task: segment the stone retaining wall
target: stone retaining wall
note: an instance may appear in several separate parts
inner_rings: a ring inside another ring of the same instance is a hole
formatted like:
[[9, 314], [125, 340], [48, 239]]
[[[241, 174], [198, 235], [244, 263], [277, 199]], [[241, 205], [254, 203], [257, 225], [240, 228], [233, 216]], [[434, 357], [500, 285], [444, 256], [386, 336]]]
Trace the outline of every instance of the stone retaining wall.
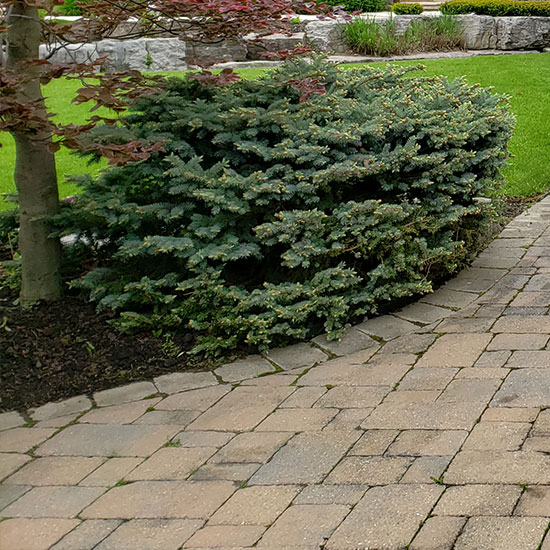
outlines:
[[[506, 17], [479, 16], [474, 14], [454, 16], [459, 20], [464, 31], [466, 49], [477, 50], [491, 49], [504, 50], [537, 50], [550, 46], [550, 17], [536, 17], [530, 16]], [[331, 53], [346, 53], [348, 49], [341, 35], [338, 22], [331, 20], [313, 21], [306, 26], [305, 37], [308, 43], [319, 50]], [[425, 16], [403, 15], [394, 16], [398, 32], [403, 32], [414, 20]], [[379, 16], [376, 21], [383, 22], [388, 18]]]
[[[320, 51], [333, 54], [345, 54], [350, 52], [342, 36], [340, 22], [332, 20], [313, 20], [306, 25], [305, 31], [289, 35], [275, 34], [259, 39], [251, 35], [243, 41], [224, 41], [217, 44], [193, 44], [182, 41], [177, 38], [146, 38], [130, 40], [107, 39], [92, 43], [63, 46], [55, 45], [41, 45], [41, 57], [48, 57], [54, 62], [66, 63], [70, 61], [85, 62], [107, 55], [111, 70], [122, 70], [131, 69], [155, 71], [186, 70], [190, 65], [206, 65], [231, 61], [260, 60], [263, 52], [293, 49], [298, 43], [306, 43]], [[539, 50], [550, 46], [550, 17], [497, 17], [459, 14], [458, 18], [464, 30], [466, 48], [470, 50]], [[414, 20], [424, 16], [399, 15], [394, 17], [398, 30], [403, 32]], [[375, 19], [381, 22], [387, 19], [389, 15], [377, 14]]]

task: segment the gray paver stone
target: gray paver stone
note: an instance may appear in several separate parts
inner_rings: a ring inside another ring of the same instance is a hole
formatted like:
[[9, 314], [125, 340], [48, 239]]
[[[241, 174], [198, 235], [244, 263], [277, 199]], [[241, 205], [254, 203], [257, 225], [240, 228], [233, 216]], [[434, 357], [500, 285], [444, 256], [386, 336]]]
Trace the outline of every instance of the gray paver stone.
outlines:
[[330, 422], [339, 411], [337, 408], [330, 408], [300, 409], [294, 408], [292, 409], [279, 409], [271, 414], [255, 428], [255, 431], [291, 432], [314, 431], [319, 431]]
[[293, 500], [294, 504], [336, 504], [355, 505], [362, 497], [369, 487], [358, 485], [334, 485], [317, 484], [313, 485], [309, 485]]
[[70, 426], [56, 435], [38, 448], [36, 454], [42, 456], [58, 455], [63, 456], [148, 456], [168, 441], [179, 431], [178, 426], [120, 425], [98, 424], [80, 424]]
[[422, 527], [410, 546], [410, 550], [451, 550], [466, 520], [465, 518], [457, 517], [430, 517]]
[[315, 403], [315, 407], [319, 407], [356, 408], [365, 408], [377, 406], [388, 393], [391, 389], [387, 387], [341, 386], [332, 388], [327, 392]]
[[297, 435], [278, 451], [268, 463], [263, 465], [251, 479], [249, 485], [293, 484], [304, 484], [321, 482], [359, 437], [359, 432], [323, 431], [325, 432], [309, 432]]
[[449, 384], [439, 399], [440, 402], [451, 403], [456, 402], [460, 403], [471, 402], [478, 402], [487, 403], [492, 397], [497, 390], [501, 383], [500, 379], [456, 379]]
[[452, 310], [433, 305], [417, 302], [407, 306], [395, 314], [398, 317], [412, 322], [426, 324], [432, 323], [440, 320], [452, 315], [453, 311]]
[[442, 476], [452, 458], [448, 456], [423, 456], [415, 459], [402, 478], [400, 482], [403, 483], [436, 483]]
[[301, 385], [322, 386], [328, 385], [337, 386], [391, 386], [400, 380], [410, 367], [408, 365], [398, 364], [389, 365], [381, 364], [355, 364], [347, 357], [327, 362], [311, 370], [299, 380]]
[[280, 405], [281, 408], [308, 408], [313, 406], [317, 402], [320, 397], [326, 393], [326, 388], [310, 386], [312, 387], [303, 387], [299, 388]]
[[[433, 293], [426, 296], [420, 300], [420, 302], [449, 308], [462, 308], [473, 302], [478, 296], [476, 293], [466, 292], [442, 287]], [[515, 263], [514, 259], [510, 260]]]
[[192, 430], [213, 430], [239, 432], [249, 430], [258, 424], [289, 396], [295, 389], [286, 387], [267, 388], [242, 386], [235, 389], [195, 420], [187, 429]]
[[274, 372], [275, 370], [271, 363], [259, 355], [254, 355], [226, 364], [216, 369], [215, 374], [227, 382], [236, 382], [255, 377], [268, 372]]
[[35, 446], [43, 442], [55, 432], [55, 429], [51, 428], [15, 428], [0, 432], [0, 452], [11, 453], [25, 453]]
[[205, 411], [230, 391], [232, 387], [223, 385], [222, 385], [186, 391], [171, 395], [155, 406], [155, 410], [188, 410]]
[[538, 351], [514, 351], [507, 364], [507, 367], [516, 368], [550, 368], [550, 351], [536, 350]]
[[22, 466], [31, 460], [30, 456], [25, 454], [5, 453], [0, 453], [0, 481], [5, 478], [9, 476], [16, 471]]
[[159, 391], [163, 393], [170, 394], [181, 392], [187, 390], [200, 388], [219, 384], [214, 375], [210, 372], [199, 372], [195, 373], [191, 372], [185, 372], [183, 373], [174, 373], [158, 377], [154, 379], [154, 382]]
[[103, 463], [103, 459], [96, 457], [46, 457], [39, 458], [26, 465], [5, 481], [5, 483], [9, 483], [38, 486], [57, 485], [75, 485]]
[[283, 348], [272, 349], [267, 352], [267, 358], [276, 364], [281, 368], [285, 370], [290, 370], [301, 367], [308, 368], [316, 364], [322, 363], [328, 359], [328, 355], [319, 349], [306, 343], [301, 343]]
[[448, 487], [436, 506], [433, 513], [437, 515], [452, 516], [504, 516], [511, 515], [522, 491], [518, 485], [467, 485]]
[[114, 424], [128, 424], [133, 422], [140, 418], [147, 410], [159, 402], [161, 397], [104, 407], [96, 408], [86, 413], [79, 419], [79, 423]]
[[208, 525], [196, 532], [186, 543], [183, 548], [185, 549], [190, 548], [238, 548], [251, 547], [261, 536], [265, 532], [265, 527], [250, 525], [217, 525], [212, 526]]
[[513, 484], [550, 484], [550, 456], [532, 451], [462, 451], [457, 454], [445, 475], [445, 482], [452, 484], [488, 483]]
[[0, 511], [7, 506], [16, 500], [31, 488], [29, 486], [19, 485], [8, 485], [4, 484], [0, 486]]
[[271, 525], [288, 506], [299, 492], [301, 488], [288, 486], [264, 486], [246, 487], [236, 492], [209, 520], [209, 525], [223, 524], [234, 525]]
[[117, 520], [86, 520], [68, 534], [62, 538], [60, 542], [53, 546], [51, 550], [93, 550], [96, 546], [99, 543], [111, 533], [120, 525], [121, 521]]
[[11, 411], [13, 412], [0, 413], [0, 431], [6, 430], [24, 425], [26, 422], [24, 418], [16, 411]]
[[268, 461], [278, 449], [285, 445], [291, 437], [291, 433], [261, 432], [247, 432], [238, 435], [222, 448], [211, 458], [210, 462], [233, 462], [237, 463], [241, 462], [264, 463]]
[[491, 517], [474, 517], [469, 520], [455, 545], [455, 550], [536, 550], [541, 542], [548, 524], [548, 518]]
[[390, 445], [395, 439], [400, 432], [397, 430], [367, 430], [364, 434], [349, 452], [348, 455], [371, 456], [380, 455], [384, 454]]
[[418, 354], [422, 353], [433, 343], [437, 336], [434, 334], [408, 334], [397, 338], [387, 343], [382, 350], [383, 353], [407, 353]]
[[383, 487], [375, 487], [369, 490], [331, 537], [326, 546], [327, 550], [338, 550], [351, 548], [364, 550], [376, 548], [383, 548], [387, 550], [400, 550], [408, 545], [443, 490], [442, 486], [417, 484], [418, 485], [391, 485]]
[[387, 341], [410, 332], [414, 332], [418, 327], [418, 326], [410, 322], [391, 315], [385, 315], [367, 320], [354, 327], [371, 336], [377, 337]]
[[550, 316], [520, 316], [508, 315], [502, 317], [496, 321], [491, 330], [492, 332], [497, 333], [537, 334], [550, 334]]
[[402, 403], [388, 404], [384, 402], [372, 412], [362, 425], [363, 429], [409, 429], [470, 430], [484, 409], [486, 404], [479, 402], [470, 402], [467, 408], [463, 403], [445, 402], [438, 402], [431, 403]]
[[197, 469], [189, 478], [191, 480], [203, 481], [218, 480], [229, 480], [240, 483], [245, 482], [257, 471], [261, 464], [257, 463], [220, 463], [206, 464]]
[[550, 406], [550, 378], [545, 369], [534, 369], [526, 368], [511, 371], [494, 397], [492, 405], [498, 407], [502, 406], [507, 407], [546, 407]]
[[471, 366], [484, 350], [491, 339], [491, 335], [486, 333], [476, 334], [464, 334], [454, 333], [452, 334], [445, 334], [439, 338], [417, 362], [417, 367], [464, 367]]
[[328, 484], [341, 484], [364, 485], [374, 486], [375, 485], [385, 485], [398, 482], [401, 478], [411, 463], [411, 459], [402, 457], [391, 457], [371, 456], [367, 457], [359, 456], [345, 457], [334, 469], [324, 482]]
[[98, 486], [109, 487], [114, 485], [120, 481], [131, 471], [142, 462], [143, 458], [126, 457], [122, 458], [118, 458], [110, 458], [88, 476], [80, 482], [80, 486]]
[[98, 406], [107, 406], [140, 400], [151, 395], [156, 394], [158, 390], [153, 383], [144, 381], [145, 382], [138, 382], [123, 386], [94, 393], [93, 397]]
[[115, 487], [108, 492], [81, 513], [81, 517], [93, 519], [158, 519], [162, 518], [171, 519], [203, 519], [209, 517], [236, 489], [233, 483], [228, 481], [205, 481], [201, 482], [183, 481], [140, 481], [131, 484]]
[[35, 409], [31, 409], [29, 413], [32, 419], [39, 421], [42, 420], [48, 420], [54, 418], [68, 415], [85, 411], [92, 407], [92, 403], [89, 398], [84, 395], [80, 395], [60, 402], [51, 402]]
[[513, 515], [526, 516], [541, 516], [550, 517], [550, 486], [532, 486], [525, 489], [515, 510]]
[[181, 546], [203, 523], [199, 520], [140, 519], [130, 521], [122, 525], [112, 534], [94, 549], [96, 550], [178, 550]]
[[197, 468], [207, 461], [207, 459], [217, 451], [217, 448], [213, 447], [173, 448], [169, 447], [159, 449], [158, 451], [125, 476], [125, 480], [129, 481], [146, 480], [184, 480]]
[[402, 432], [396, 440], [390, 447], [387, 453], [389, 455], [422, 456], [441, 456], [454, 455], [460, 448], [469, 433], [462, 430], [407, 430]]
[[402, 390], [441, 390], [445, 388], [458, 372], [458, 369], [452, 368], [420, 368], [409, 371], [400, 383], [398, 387]]
[[70, 518], [74, 517], [83, 509], [99, 497], [106, 489], [98, 487], [35, 487], [2, 511], [2, 515], [6, 517], [51, 518]]
[[316, 548], [328, 538], [349, 512], [349, 507], [342, 505], [295, 505], [288, 508], [263, 536], [258, 545], [259, 548], [272, 546], [279, 547], [312, 547]]
[[462, 448], [464, 450], [507, 450], [511, 451], [519, 449], [523, 443], [531, 427], [531, 423], [523, 423], [517, 422], [509, 423], [492, 421], [494, 422], [481, 422], [475, 425], [473, 430], [469, 435]]
[[0, 522], [0, 541], [2, 544], [2, 550], [47, 550], [62, 537], [78, 525], [80, 521], [73, 519], [42, 519], [13, 518]]
[[327, 350], [334, 355], [341, 356], [354, 353], [366, 349], [377, 349], [378, 343], [368, 335], [353, 327], [348, 329], [340, 340], [328, 340], [324, 334], [313, 339], [313, 342], [323, 349]]
[[[497, 334], [490, 343], [487, 348], [487, 350], [535, 350], [544, 348], [550, 338], [546, 335], [536, 334]], [[512, 356], [512, 361], [510, 361], [510, 366], [515, 366], [513, 363], [514, 356]]]

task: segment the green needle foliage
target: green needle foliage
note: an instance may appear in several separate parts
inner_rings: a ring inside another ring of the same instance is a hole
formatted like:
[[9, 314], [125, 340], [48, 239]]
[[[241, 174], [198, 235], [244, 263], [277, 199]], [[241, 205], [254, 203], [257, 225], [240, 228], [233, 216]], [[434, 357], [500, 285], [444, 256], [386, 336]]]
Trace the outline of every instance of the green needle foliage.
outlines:
[[[196, 81], [173, 79], [164, 95], [143, 98], [128, 120], [128, 129], [105, 128], [93, 138], [116, 142], [122, 138], [164, 143], [164, 150], [143, 161], [80, 179], [84, 191], [59, 217], [60, 234], [76, 233], [81, 237], [75, 248], [94, 255], [97, 267], [72, 284], [85, 290], [99, 307], [119, 310], [117, 325], [122, 329], [191, 327], [202, 335], [195, 350], [217, 355], [247, 343], [261, 349], [326, 332], [337, 338], [347, 322], [375, 313], [381, 304], [430, 291], [432, 279], [455, 270], [491, 218], [492, 209], [473, 200], [477, 196], [492, 196], [507, 156], [507, 144], [514, 123], [504, 98], [461, 80], [450, 82], [444, 78], [409, 78], [412, 68], [373, 69], [365, 67], [343, 71], [319, 56], [310, 63], [296, 59], [258, 79], [220, 87], [201, 87]], [[304, 99], [299, 85], [308, 79], [323, 82], [327, 93]]]

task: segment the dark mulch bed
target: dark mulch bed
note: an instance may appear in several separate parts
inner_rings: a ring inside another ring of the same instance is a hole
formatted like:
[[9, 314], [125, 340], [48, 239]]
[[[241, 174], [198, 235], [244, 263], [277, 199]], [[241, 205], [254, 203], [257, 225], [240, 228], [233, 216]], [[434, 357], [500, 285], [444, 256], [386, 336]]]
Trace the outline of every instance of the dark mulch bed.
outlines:
[[165, 354], [162, 341], [149, 334], [127, 335], [118, 333], [108, 323], [111, 315], [104, 313], [97, 313], [92, 305], [70, 297], [54, 303], [44, 303], [25, 310], [12, 306], [15, 296], [5, 293], [0, 299], [0, 410], [23, 409], [80, 394], [92, 392], [176, 371], [203, 370], [212, 366], [207, 361], [196, 359], [191, 361], [185, 352], [193, 345], [194, 336], [187, 334], [174, 334], [172, 342], [182, 354], [178, 357], [170, 356], [176, 353], [173, 346]]
[[[56, 303], [45, 303], [23, 310], [13, 305], [16, 296], [5, 288], [0, 293], [0, 410], [24, 409], [81, 394], [85, 394], [176, 371], [205, 370], [215, 366], [202, 358], [197, 358], [184, 353], [193, 346], [194, 334], [174, 334], [171, 338], [171, 346], [163, 346], [163, 341], [147, 333], [132, 335], [120, 334], [108, 324], [111, 314], [96, 312], [94, 306], [70, 296]], [[525, 199], [509, 199], [504, 214], [505, 218], [514, 217], [531, 205], [538, 197]], [[0, 261], [8, 258], [5, 248], [0, 254]]]

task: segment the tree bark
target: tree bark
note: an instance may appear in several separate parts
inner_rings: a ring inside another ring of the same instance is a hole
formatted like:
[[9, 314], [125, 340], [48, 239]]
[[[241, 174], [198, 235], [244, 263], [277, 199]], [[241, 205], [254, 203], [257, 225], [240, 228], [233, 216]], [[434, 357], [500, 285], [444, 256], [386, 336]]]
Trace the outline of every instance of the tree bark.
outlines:
[[[13, 136], [16, 144], [16, 163], [14, 177], [18, 194], [20, 230], [19, 235], [19, 249], [22, 259], [22, 285], [20, 299], [22, 305], [27, 305], [40, 300], [52, 300], [61, 297], [62, 287], [60, 273], [60, 244], [58, 240], [49, 237], [50, 229], [45, 217], [57, 214], [59, 207], [59, 201], [54, 153], [49, 148], [52, 138], [48, 132], [36, 131], [32, 132], [15, 132]], [[41, 26], [37, 9], [22, 2], [12, 5], [8, 20], [8, 32], [7, 69], [26, 77], [21, 94], [23, 101], [43, 100], [40, 83], [38, 66], [33, 66], [28, 62], [38, 59], [41, 34]], [[45, 118], [46, 110], [44, 105], [37, 114]]]

